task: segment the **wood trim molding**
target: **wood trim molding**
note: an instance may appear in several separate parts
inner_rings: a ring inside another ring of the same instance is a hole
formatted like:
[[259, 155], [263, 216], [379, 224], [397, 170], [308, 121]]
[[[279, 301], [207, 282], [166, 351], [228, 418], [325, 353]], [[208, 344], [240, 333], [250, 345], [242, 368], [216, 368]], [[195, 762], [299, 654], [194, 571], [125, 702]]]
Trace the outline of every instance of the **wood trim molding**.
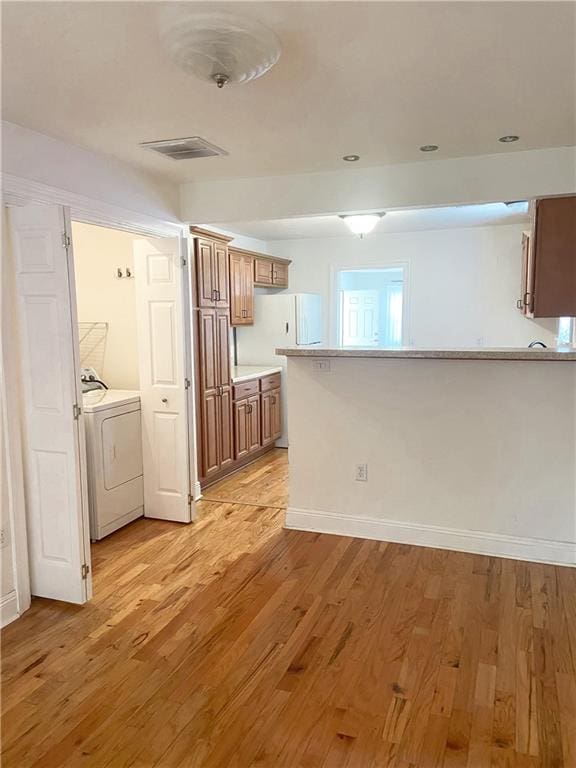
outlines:
[[0, 176], [0, 182], [2, 186], [3, 203], [7, 205], [46, 204], [62, 205], [70, 208], [71, 219], [80, 222], [127, 231], [142, 235], [163, 237], [180, 235], [187, 228], [183, 223], [164, 221], [156, 218], [55, 187], [3, 172]]
[[218, 232], [214, 232], [210, 230], [199, 227], [194, 226], [190, 226], [189, 230], [192, 237], [203, 237], [208, 238], [214, 240], [218, 240], [226, 243], [230, 243], [233, 239], [233, 237]]
[[289, 507], [286, 512], [285, 527], [290, 529], [331, 534], [452, 550], [511, 559], [568, 566], [576, 566], [576, 543], [568, 542], [515, 537], [493, 533], [405, 523], [390, 520], [339, 514]]

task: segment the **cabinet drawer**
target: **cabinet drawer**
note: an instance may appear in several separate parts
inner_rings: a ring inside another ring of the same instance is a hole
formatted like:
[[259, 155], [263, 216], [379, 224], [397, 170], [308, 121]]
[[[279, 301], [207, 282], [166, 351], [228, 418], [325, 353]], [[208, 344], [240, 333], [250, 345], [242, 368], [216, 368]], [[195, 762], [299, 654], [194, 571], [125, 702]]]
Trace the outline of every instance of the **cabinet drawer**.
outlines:
[[243, 399], [259, 393], [259, 379], [255, 379], [235, 384], [233, 386], [233, 397], [234, 401]]
[[276, 373], [268, 376], [262, 377], [260, 380], [260, 392], [266, 392], [275, 389], [279, 388], [281, 385], [281, 373]]

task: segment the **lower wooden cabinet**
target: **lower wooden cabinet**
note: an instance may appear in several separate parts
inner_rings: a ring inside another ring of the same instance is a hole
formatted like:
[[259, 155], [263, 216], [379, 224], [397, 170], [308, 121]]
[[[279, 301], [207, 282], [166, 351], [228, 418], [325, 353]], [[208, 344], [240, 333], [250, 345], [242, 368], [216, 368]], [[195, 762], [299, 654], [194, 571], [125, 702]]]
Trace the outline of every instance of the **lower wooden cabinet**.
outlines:
[[275, 442], [281, 435], [281, 406], [280, 389], [276, 389], [271, 391], [263, 393], [261, 396], [262, 419], [261, 417], [262, 427], [261, 433], [262, 446], [266, 446]]
[[242, 459], [261, 449], [261, 412], [260, 395], [258, 394], [247, 398], [234, 402], [235, 454], [235, 460]]
[[202, 429], [202, 458], [203, 476], [207, 478], [226, 469], [234, 462], [234, 451], [232, 413], [232, 396], [230, 387], [223, 386], [214, 391], [205, 392], [202, 397], [202, 413], [201, 417]]

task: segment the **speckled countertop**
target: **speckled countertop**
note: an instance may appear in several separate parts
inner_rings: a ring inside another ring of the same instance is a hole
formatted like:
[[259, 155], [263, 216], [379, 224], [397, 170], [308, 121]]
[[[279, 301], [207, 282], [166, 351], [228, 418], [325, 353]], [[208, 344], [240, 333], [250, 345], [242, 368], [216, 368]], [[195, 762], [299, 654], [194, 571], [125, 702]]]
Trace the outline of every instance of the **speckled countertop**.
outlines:
[[233, 383], [238, 383], [263, 376], [267, 376], [276, 373], [280, 373], [283, 367], [270, 365], [241, 365], [232, 367], [231, 378]]
[[456, 348], [436, 349], [414, 348], [354, 348], [320, 347], [315, 346], [305, 347], [282, 347], [276, 350], [276, 354], [291, 357], [316, 357], [371, 358], [426, 359], [457, 360], [492, 360], [537, 362], [546, 361], [576, 361], [576, 348], [514, 348], [510, 347], [490, 348]]

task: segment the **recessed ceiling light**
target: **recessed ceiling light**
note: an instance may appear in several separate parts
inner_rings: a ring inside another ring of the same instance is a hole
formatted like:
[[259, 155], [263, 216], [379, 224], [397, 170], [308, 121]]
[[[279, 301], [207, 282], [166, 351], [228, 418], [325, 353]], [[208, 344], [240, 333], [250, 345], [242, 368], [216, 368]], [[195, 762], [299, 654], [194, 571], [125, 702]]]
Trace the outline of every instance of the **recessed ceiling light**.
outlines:
[[519, 136], [515, 135], [506, 135], [499, 138], [498, 141], [502, 143], [510, 143], [515, 142], [519, 140]]
[[343, 160], [347, 162], [355, 162], [359, 160], [361, 156], [354, 154], [349, 154], [351, 155], [346, 155], [342, 157]]
[[427, 144], [420, 147], [420, 151], [425, 152], [433, 152], [438, 150], [440, 146], [433, 144]]

